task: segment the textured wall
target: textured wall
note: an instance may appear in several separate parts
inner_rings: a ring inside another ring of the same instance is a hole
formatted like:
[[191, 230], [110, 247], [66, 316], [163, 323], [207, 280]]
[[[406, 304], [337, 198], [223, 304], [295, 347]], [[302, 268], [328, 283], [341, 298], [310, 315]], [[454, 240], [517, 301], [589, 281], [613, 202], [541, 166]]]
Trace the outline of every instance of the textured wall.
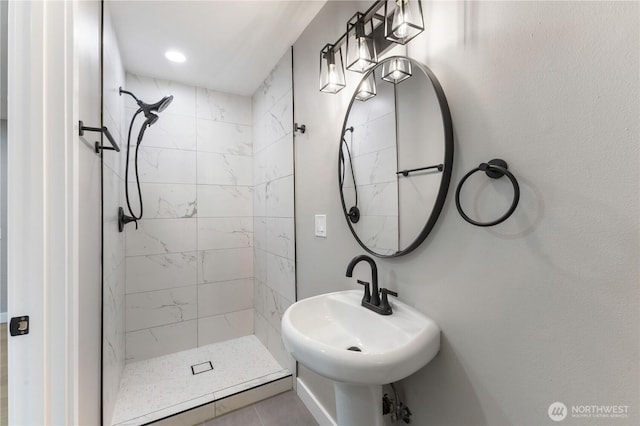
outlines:
[[[139, 170], [145, 213], [137, 231], [134, 225], [128, 225], [126, 231], [126, 361], [136, 361], [253, 333], [253, 232], [251, 99], [156, 79], [127, 74], [127, 89], [146, 102], [156, 102], [165, 95], [174, 95], [173, 103], [161, 114], [158, 122], [147, 130], [139, 152]], [[132, 167], [129, 177], [132, 206], [139, 211]], [[135, 112], [136, 104], [127, 99], [127, 123]], [[142, 121], [139, 115], [133, 129], [138, 129]], [[132, 145], [138, 133], [134, 130]]]
[[[399, 291], [400, 297], [436, 320], [442, 329], [442, 350], [432, 363], [400, 384], [417, 425], [457, 425], [552, 424], [546, 413], [550, 403], [630, 405], [630, 417], [607, 422], [616, 425], [640, 423], [638, 277], [639, 240], [638, 143], [639, 3], [593, 2], [423, 2], [427, 31], [409, 45], [409, 55], [429, 65], [440, 79], [452, 110], [456, 145], [452, 186], [470, 169], [496, 156], [504, 157], [519, 180], [523, 194], [517, 212], [505, 223], [487, 230], [465, 223], [455, 210], [452, 187], [437, 226], [418, 250], [400, 259], [378, 261], [381, 285]], [[298, 298], [355, 287], [355, 280], [343, 276], [349, 258], [362, 252], [349, 233], [341, 209], [337, 187], [337, 153], [342, 121], [355, 82], [336, 96], [318, 92], [318, 52], [323, 45], [336, 39], [352, 14], [370, 3], [329, 2], [294, 45], [295, 121], [307, 124], [308, 133], [296, 139], [296, 202]], [[485, 220], [505, 209], [512, 191], [506, 182], [489, 182], [478, 177], [465, 188], [464, 203], [493, 201], [494, 206], [479, 205], [478, 214]], [[300, 376], [332, 411], [331, 384], [302, 369]], [[328, 214], [327, 239], [313, 237], [313, 214]], [[602, 419], [567, 419], [562, 424], [603, 424]], [[358, 277], [369, 278], [365, 267], [356, 269]]]
[[255, 334], [268, 349], [281, 365], [295, 372], [291, 358], [283, 346], [280, 333], [280, 326], [282, 315], [295, 299], [295, 248], [293, 162], [293, 110], [291, 50], [287, 50], [277, 65], [253, 95], [253, 143], [254, 147], [253, 170], [254, 185], [253, 192], [254, 219], [255, 321]]

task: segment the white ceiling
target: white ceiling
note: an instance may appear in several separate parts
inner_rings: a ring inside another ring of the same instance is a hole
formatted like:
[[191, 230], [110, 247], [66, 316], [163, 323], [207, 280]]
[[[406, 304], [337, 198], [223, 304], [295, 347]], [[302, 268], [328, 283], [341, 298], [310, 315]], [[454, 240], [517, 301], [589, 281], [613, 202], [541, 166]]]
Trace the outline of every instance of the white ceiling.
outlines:
[[[219, 0], [199, 1], [174, 0], [170, 1], [111, 1], [106, 2], [110, 9], [125, 69], [130, 72], [243, 95], [251, 95], [324, 4], [326, 0], [275, 1], [271, 0], [253, 1], [223, 1]], [[178, 50], [187, 57], [187, 62], [180, 64], [172, 63], [165, 59], [164, 54], [166, 50]]]

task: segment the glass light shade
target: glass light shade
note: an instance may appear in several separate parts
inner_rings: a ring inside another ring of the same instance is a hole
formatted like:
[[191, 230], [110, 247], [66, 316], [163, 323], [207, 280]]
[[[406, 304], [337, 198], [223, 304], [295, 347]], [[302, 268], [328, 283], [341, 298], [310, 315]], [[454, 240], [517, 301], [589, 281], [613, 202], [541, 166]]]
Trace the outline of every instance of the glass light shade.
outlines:
[[411, 62], [405, 58], [395, 58], [391, 60], [383, 63], [382, 72], [382, 79], [389, 82], [396, 84], [409, 78], [412, 74]]
[[321, 50], [320, 57], [320, 91], [330, 93], [336, 93], [343, 89], [346, 85], [341, 50], [334, 51], [334, 45], [328, 44]]
[[366, 26], [362, 14], [358, 12], [350, 20], [347, 24], [347, 70], [364, 73], [377, 64], [377, 55], [374, 41], [371, 34], [373, 30], [371, 21], [368, 22], [371, 24], [371, 30], [369, 34], [366, 33], [365, 28]]
[[424, 30], [424, 24], [421, 4], [421, 0], [387, 0], [385, 4], [385, 38], [396, 43], [405, 44], [419, 34]]
[[358, 89], [355, 95], [355, 98], [360, 101], [366, 101], [377, 95], [376, 94], [376, 85], [374, 73], [372, 72], [369, 76], [362, 80], [358, 87]]

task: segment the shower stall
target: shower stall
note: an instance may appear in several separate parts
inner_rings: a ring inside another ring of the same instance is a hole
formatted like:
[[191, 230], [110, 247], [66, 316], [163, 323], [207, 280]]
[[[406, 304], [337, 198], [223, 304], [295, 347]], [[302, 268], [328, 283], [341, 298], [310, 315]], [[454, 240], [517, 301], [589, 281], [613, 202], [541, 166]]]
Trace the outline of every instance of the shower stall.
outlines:
[[[102, 62], [103, 87], [103, 123], [122, 147], [121, 152], [103, 151], [103, 311], [102, 416], [104, 425], [144, 424], [196, 408], [201, 419], [209, 418], [291, 388], [295, 363], [283, 348], [280, 336], [280, 316], [295, 299], [292, 60], [289, 49], [252, 96], [242, 96], [129, 72], [123, 63], [116, 29], [108, 6], [104, 6]], [[126, 147], [130, 127], [134, 136]], [[143, 101], [163, 100], [150, 106]], [[142, 129], [143, 138], [134, 138]], [[128, 223], [119, 230], [121, 220]]]

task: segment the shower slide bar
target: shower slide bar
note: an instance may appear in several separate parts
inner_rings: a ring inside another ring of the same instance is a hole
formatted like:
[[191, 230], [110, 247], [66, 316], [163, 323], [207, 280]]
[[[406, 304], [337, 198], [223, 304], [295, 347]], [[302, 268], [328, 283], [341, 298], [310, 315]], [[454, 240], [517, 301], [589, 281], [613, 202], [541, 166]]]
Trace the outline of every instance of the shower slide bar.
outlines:
[[79, 122], [79, 135], [83, 136], [85, 131], [94, 132], [99, 132], [105, 135], [112, 146], [110, 147], [101, 146], [100, 142], [95, 141], [95, 152], [98, 153], [102, 150], [113, 150], [120, 153], [120, 149], [107, 127], [103, 126], [102, 128], [85, 126], [81, 119]]

